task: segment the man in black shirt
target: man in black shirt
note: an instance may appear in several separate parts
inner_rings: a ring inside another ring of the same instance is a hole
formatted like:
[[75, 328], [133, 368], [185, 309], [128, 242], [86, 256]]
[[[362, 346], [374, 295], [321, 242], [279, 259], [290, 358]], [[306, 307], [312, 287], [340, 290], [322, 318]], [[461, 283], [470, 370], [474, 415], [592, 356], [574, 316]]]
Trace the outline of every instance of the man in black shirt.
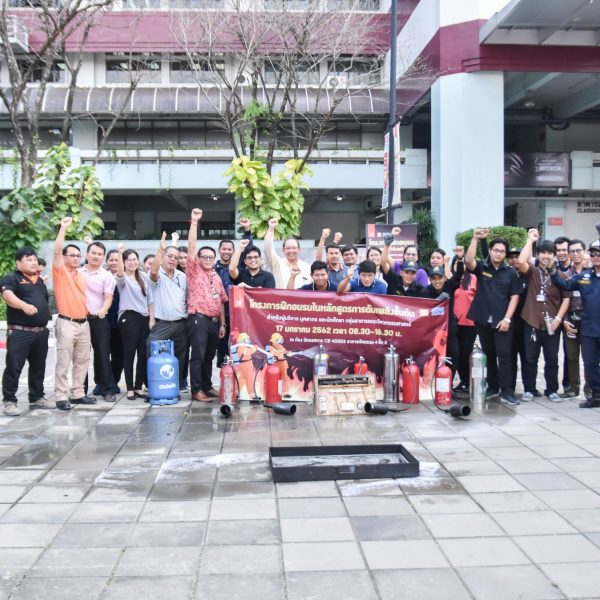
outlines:
[[320, 291], [330, 291], [335, 292], [338, 288], [330, 282], [328, 272], [327, 263], [320, 261], [314, 261], [311, 265], [311, 277], [313, 281], [311, 284], [306, 284], [297, 289], [295, 285], [295, 280], [297, 276], [301, 274], [301, 269], [297, 266], [293, 266], [291, 269], [290, 279], [287, 286], [287, 290]]
[[477, 290], [467, 317], [475, 322], [478, 335], [487, 358], [487, 385], [486, 398], [492, 398], [500, 394], [501, 401], [513, 405], [520, 404], [514, 395], [512, 343], [513, 331], [511, 321], [518, 304], [521, 288], [516, 271], [504, 262], [509, 249], [506, 241], [499, 238], [493, 239], [489, 245], [489, 256], [484, 260], [475, 261], [478, 242], [487, 238], [489, 233], [487, 229], [475, 228], [465, 259], [466, 266], [477, 278]]
[[20, 376], [26, 361], [29, 362], [28, 380], [30, 408], [41, 408], [50, 409], [56, 407], [55, 403], [44, 398], [44, 390], [43, 386], [48, 345], [48, 330], [46, 326], [50, 318], [48, 304], [48, 291], [41, 277], [37, 275], [38, 262], [36, 253], [30, 248], [20, 248], [15, 252], [16, 270], [2, 279], [0, 285], [2, 296], [7, 305], [7, 345], [6, 364], [2, 382], [4, 413], [9, 416], [19, 416], [22, 412], [17, 406], [17, 392]]
[[[246, 250], [250, 242], [248, 239], [242, 239], [232, 258], [229, 267], [229, 273], [234, 283], [240, 287], [252, 287], [275, 288], [276, 286], [273, 274], [261, 268], [261, 253], [259, 248], [254, 246]], [[240, 256], [245, 249], [246, 253], [244, 260], [245, 268], [238, 268]]]

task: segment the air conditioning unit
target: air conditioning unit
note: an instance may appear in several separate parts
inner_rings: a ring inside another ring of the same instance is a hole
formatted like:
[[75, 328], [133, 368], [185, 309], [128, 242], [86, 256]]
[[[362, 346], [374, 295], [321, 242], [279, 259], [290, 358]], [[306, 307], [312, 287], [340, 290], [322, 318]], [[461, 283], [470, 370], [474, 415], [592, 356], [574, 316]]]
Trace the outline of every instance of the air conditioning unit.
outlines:
[[341, 88], [346, 88], [348, 84], [348, 78], [345, 76], [334, 75], [336, 76], [329, 76], [327, 79], [327, 87], [332, 89]]

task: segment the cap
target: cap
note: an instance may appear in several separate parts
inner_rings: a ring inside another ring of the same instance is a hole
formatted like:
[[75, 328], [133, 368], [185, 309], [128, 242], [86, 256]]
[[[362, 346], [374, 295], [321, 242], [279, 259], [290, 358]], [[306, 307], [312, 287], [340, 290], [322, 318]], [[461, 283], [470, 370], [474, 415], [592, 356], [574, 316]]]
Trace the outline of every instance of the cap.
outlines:
[[418, 270], [418, 266], [416, 262], [414, 261], [403, 261], [401, 270], [406, 271], [412, 271], [416, 272]]
[[520, 254], [522, 249], [520, 248], [515, 247], [511, 247], [508, 252], [507, 255], [508, 256], [515, 254]]
[[430, 277], [433, 276], [445, 276], [445, 271], [443, 267], [439, 266], [434, 266], [430, 271]]

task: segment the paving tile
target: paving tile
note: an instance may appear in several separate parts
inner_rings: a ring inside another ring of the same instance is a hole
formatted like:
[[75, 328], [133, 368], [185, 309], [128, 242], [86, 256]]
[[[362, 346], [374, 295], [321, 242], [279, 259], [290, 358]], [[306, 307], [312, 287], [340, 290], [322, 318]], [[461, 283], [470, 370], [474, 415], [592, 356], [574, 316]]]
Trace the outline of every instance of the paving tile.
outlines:
[[98, 548], [102, 548], [121, 547], [126, 546], [134, 528], [134, 524], [130, 523], [105, 523], [91, 524], [67, 523], [62, 529], [56, 538], [53, 543], [53, 547], [72, 547], [83, 548], [87, 547]]
[[506, 471], [514, 476], [520, 473], [557, 473], [561, 472], [561, 468], [549, 460], [541, 458], [534, 458], [530, 459], [498, 459], [496, 463]]
[[517, 599], [524, 600], [550, 600], [564, 598], [557, 587], [534, 566], [491, 566], [487, 567], [479, 567], [459, 568], [458, 572], [477, 600], [513, 600]]
[[73, 578], [48, 577], [44, 578], [26, 578], [11, 596], [11, 600], [30, 600], [34, 598], [44, 598], [44, 600], [95, 600], [99, 598], [107, 581], [106, 577], [87, 577]]
[[503, 474], [506, 472], [497, 463], [491, 460], [483, 460], [479, 461], [445, 461], [444, 464], [445, 468], [453, 475], [457, 477], [469, 475], [482, 475]]
[[149, 501], [191, 501], [205, 499], [210, 499], [213, 489], [213, 483], [207, 483], [173, 484], [160, 483], [156, 483], [152, 488], [148, 497]]
[[481, 513], [470, 514], [444, 514], [440, 515], [426, 514], [422, 516], [423, 520], [431, 532], [434, 538], [482, 537], [495, 536], [505, 536], [504, 532], [500, 528], [489, 516]]
[[302, 542], [343, 541], [350, 540], [354, 541], [355, 537], [350, 520], [345, 517], [340, 517], [336, 518], [313, 518], [281, 519], [281, 534], [283, 542]]
[[589, 487], [596, 488], [600, 488], [600, 471], [584, 471], [582, 472], [573, 472], [572, 477]]
[[232, 499], [214, 498], [210, 510], [210, 520], [231, 520], [254, 519], [269, 519], [276, 518], [277, 514], [276, 499]]
[[458, 567], [511, 565], [529, 564], [529, 560], [518, 547], [508, 538], [490, 537], [492, 538], [470, 538], [442, 539], [438, 542], [444, 553], [453, 566]]
[[189, 577], [173, 577], [116, 577], [112, 578], [107, 590], [102, 599], [103, 600], [147, 600], [151, 598], [171, 598], [179, 600], [192, 600], [193, 596], [193, 578]]
[[402, 491], [400, 487], [400, 481], [395, 479], [377, 479], [375, 480], [350, 480], [337, 482], [339, 489], [341, 495], [345, 497], [364, 496], [395, 496], [402, 495]]
[[262, 573], [260, 574], [237, 574], [233, 577], [228, 578], [226, 585], [223, 585], [223, 575], [200, 575], [197, 584], [196, 600], [280, 600], [285, 597], [284, 584], [282, 574], [274, 573]]
[[72, 523], [131, 523], [136, 522], [145, 503], [139, 502], [116, 502], [112, 503], [102, 502], [81, 503], [70, 517], [69, 522]]
[[600, 588], [600, 562], [588, 562], [584, 563], [565, 563], [543, 564], [540, 568], [558, 587], [567, 598], [598, 598], [598, 591]]
[[528, 474], [521, 474], [515, 475], [515, 478], [525, 486], [529, 491], [571, 490], [576, 489], [584, 489], [584, 485], [575, 478], [565, 473], [532, 473]]
[[341, 600], [377, 600], [378, 597], [368, 573], [364, 571], [340, 571], [316, 572], [289, 572], [286, 576], [287, 582], [288, 600], [330, 600], [334, 598]]
[[288, 543], [282, 544], [284, 566], [285, 572], [304, 571], [335, 571], [364, 569], [365, 565], [357, 543], [347, 541], [343, 542]]
[[73, 503], [61, 503], [41, 505], [39, 504], [22, 504], [21, 503], [13, 505], [0, 519], [1, 523], [45, 524], [59, 523], [63, 523], [67, 521], [72, 513], [80, 505]]
[[560, 444], [562, 445], [544, 446], [536, 447], [534, 451], [544, 458], [556, 459], [554, 458], [568, 458], [589, 457], [590, 453], [572, 444]]
[[41, 548], [13, 548], [0, 548], [0, 580], [7, 579], [28, 569], [36, 562], [44, 550]]
[[18, 485], [25, 485], [34, 483], [43, 477], [46, 471], [42, 470], [29, 470], [31, 471], [17, 470], [4, 469], [0, 471], [0, 486], [11, 485], [9, 486]]
[[204, 521], [208, 519], [210, 504], [209, 500], [200, 500], [196, 501], [178, 501], [148, 502], [143, 505], [143, 510], [140, 517], [140, 522], [183, 522]]
[[591, 457], [589, 458], [557, 458], [551, 459], [551, 462], [567, 472], [570, 473], [581, 471], [585, 471], [598, 472], [600, 469], [600, 458]]
[[275, 519], [262, 519], [258, 520], [209, 521], [208, 525], [206, 545], [240, 545], [263, 544], [277, 544], [281, 542], [281, 533], [279, 520]]
[[201, 546], [169, 547], [153, 546], [155, 547], [129, 547], [125, 549], [114, 576], [154, 577], [159, 576], [193, 576], [200, 562]]
[[347, 516], [345, 505], [339, 497], [337, 498], [280, 498], [278, 502], [280, 518], [304, 518], [335, 517], [343, 517]]
[[200, 574], [246, 574], [277, 573], [281, 572], [281, 550], [279, 545], [225, 545], [221, 546], [207, 546], [203, 551], [200, 568]]
[[421, 518], [415, 515], [407, 515], [399, 516], [396, 515], [392, 516], [379, 516], [351, 517], [351, 522], [360, 541], [385, 541], [411, 539], [430, 539], [431, 535], [421, 519]]
[[135, 528], [127, 544], [130, 546], [142, 546], [146, 547], [157, 546], [198, 546], [202, 545], [204, 539], [206, 527], [205, 523], [201, 522], [196, 522], [192, 523], [138, 523]]
[[531, 492], [509, 492], [507, 493], [499, 493], [473, 494], [472, 498], [476, 502], [488, 513], [495, 512], [532, 511], [537, 510], [547, 510], [548, 506], [539, 498]]
[[488, 448], [484, 449], [485, 454], [490, 458], [494, 460], [521, 459], [539, 459], [540, 455], [530, 449], [523, 446], [518, 446], [514, 447], [506, 447]]
[[391, 569], [414, 569], [447, 567], [448, 563], [439, 548], [433, 540], [402, 540], [398, 541], [379, 541], [361, 542], [366, 557], [368, 566], [370, 570]]
[[0, 548], [9, 548], [46, 547], [55, 537], [61, 528], [61, 525], [53, 524], [22, 524], [4, 523], [0, 525]]
[[600, 532], [600, 509], [592, 509], [583, 511], [578, 509], [565, 509], [561, 510], [558, 510], [558, 513], [577, 529], [581, 532]]
[[580, 562], [600, 561], [600, 549], [583, 535], [578, 534], [560, 535], [516, 536], [512, 538], [535, 563], [546, 563], [567, 562], [571, 563]]
[[90, 486], [88, 485], [69, 486], [47, 485], [37, 485], [30, 490], [20, 501], [24, 503], [49, 503], [66, 502], [71, 503], [76, 502], [80, 502], [87, 492]]
[[409, 500], [417, 513], [424, 514], [428, 514], [432, 513], [439, 514], [468, 513], [474, 513], [482, 511], [478, 505], [474, 502], [472, 498], [465, 494], [457, 494], [453, 495], [415, 495], [409, 496]]
[[0, 488], [0, 503], [13, 503], [26, 494], [28, 488], [26, 486], [10, 485], [2, 485]]
[[45, 578], [54, 577], [76, 578], [83, 577], [109, 577], [121, 553], [121, 548], [79, 548], [76, 553], [70, 548], [48, 548], [32, 569], [29, 576]]
[[333, 497], [337, 497], [339, 492], [335, 481], [309, 481], [305, 482], [276, 483], [277, 496], [280, 498]]
[[405, 515], [414, 514], [414, 510], [405, 498], [399, 497], [344, 497], [343, 501], [350, 516], [374, 516], [397, 515]]
[[590, 490], [581, 490], [547, 491], [536, 492], [536, 496], [550, 507], [554, 509], [585, 509], [600, 508], [600, 494]]
[[459, 481], [468, 493], [508, 492], [523, 491], [524, 487], [510, 475], [471, 475], [458, 477]]
[[454, 571], [449, 568], [440, 568], [434, 569], [426, 568], [413, 570], [409, 569], [374, 571], [374, 576], [379, 593], [382, 600], [430, 600], [434, 598], [449, 600], [466, 600], [472, 598]]
[[571, 533], [576, 533], [576, 529], [557, 513], [552, 511], [542, 511], [491, 513], [491, 515], [496, 521], [506, 532], [509, 536], [522, 535], [564, 534]]
[[220, 482], [214, 485], [214, 498], [228, 498], [232, 499], [253, 498], [275, 498], [275, 488], [273, 483], [256, 481], [258, 482]]

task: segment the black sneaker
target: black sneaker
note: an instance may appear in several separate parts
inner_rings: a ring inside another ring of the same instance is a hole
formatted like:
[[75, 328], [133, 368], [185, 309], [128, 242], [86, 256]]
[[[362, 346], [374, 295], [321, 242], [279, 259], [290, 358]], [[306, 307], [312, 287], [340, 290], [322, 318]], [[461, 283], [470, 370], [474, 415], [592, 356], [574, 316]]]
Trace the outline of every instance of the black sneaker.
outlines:
[[543, 394], [537, 390], [534, 390], [535, 391], [531, 392], [533, 396], [533, 397], [538, 398], [543, 397]]
[[[113, 403], [116, 401], [116, 396], [113, 394], [107, 394], [103, 396], [103, 400], [106, 402]], [[94, 403], [96, 402], [94, 399]]]
[[468, 396], [469, 394], [469, 386], [463, 383], [460, 383], [460, 384], [453, 388], [453, 392], [460, 395], [464, 395]]
[[88, 396], [83, 396], [83, 397], [76, 399], [71, 399], [71, 404], [84, 405], [92, 405], [97, 403], [96, 399], [94, 397]]
[[499, 391], [488, 388], [486, 388], [485, 397], [486, 400], [495, 398], [499, 396]]
[[579, 390], [571, 389], [569, 389], [564, 391], [564, 392], [560, 394], [560, 397], [564, 399], [568, 399], [575, 398], [579, 396]]
[[593, 399], [589, 399], [584, 402], [581, 402], [579, 405], [580, 408], [599, 408], [600, 406], [600, 400]]
[[515, 396], [512, 392], [508, 391], [500, 393], [500, 401], [507, 404], [512, 405], [518, 405], [521, 403], [520, 402]]
[[67, 411], [71, 410], [71, 405], [69, 401], [67, 400], [64, 400], [60, 401], [56, 401], [56, 407], [58, 410], [62, 410]]

